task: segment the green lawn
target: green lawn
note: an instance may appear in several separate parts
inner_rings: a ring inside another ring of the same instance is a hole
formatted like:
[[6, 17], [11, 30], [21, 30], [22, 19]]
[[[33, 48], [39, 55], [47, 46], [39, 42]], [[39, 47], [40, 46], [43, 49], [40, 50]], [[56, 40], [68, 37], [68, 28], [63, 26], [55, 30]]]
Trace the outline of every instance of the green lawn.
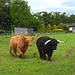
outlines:
[[[11, 36], [7, 37], [2, 38], [0, 35], [0, 75], [75, 75], [75, 34], [73, 33], [44, 33], [46, 34], [42, 33], [38, 35], [33, 42], [33, 46], [29, 47], [28, 48], [28, 49], [25, 55], [25, 59], [23, 59], [19, 58], [19, 54], [17, 52], [17, 57], [15, 57], [11, 55], [10, 55], [9, 51], [10, 45], [10, 37]], [[51, 58], [52, 61], [50, 62], [46, 60], [43, 60], [39, 59], [39, 55], [36, 45], [36, 40], [40, 37], [45, 35], [50, 37], [63, 41], [67, 39], [69, 40], [67, 42], [62, 44], [60, 43], [58, 44], [57, 49], [56, 51], [55, 49]]]

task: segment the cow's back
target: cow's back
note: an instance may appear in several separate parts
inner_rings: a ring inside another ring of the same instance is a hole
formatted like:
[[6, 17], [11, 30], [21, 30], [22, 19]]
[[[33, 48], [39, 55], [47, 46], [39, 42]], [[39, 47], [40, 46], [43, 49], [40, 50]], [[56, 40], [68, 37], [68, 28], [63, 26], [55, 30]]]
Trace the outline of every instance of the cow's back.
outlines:
[[18, 35], [16, 36], [11, 37], [10, 42], [11, 46], [13, 47], [17, 47], [19, 44], [20, 46], [24, 45], [25, 39], [23, 36]]
[[45, 42], [50, 39], [52, 39], [46, 36], [41, 36], [43, 37], [38, 38], [36, 42], [37, 47], [43, 47]]
[[14, 47], [17, 45], [18, 37], [19, 36], [13, 36], [12, 38], [11, 36], [10, 43], [13, 48]]

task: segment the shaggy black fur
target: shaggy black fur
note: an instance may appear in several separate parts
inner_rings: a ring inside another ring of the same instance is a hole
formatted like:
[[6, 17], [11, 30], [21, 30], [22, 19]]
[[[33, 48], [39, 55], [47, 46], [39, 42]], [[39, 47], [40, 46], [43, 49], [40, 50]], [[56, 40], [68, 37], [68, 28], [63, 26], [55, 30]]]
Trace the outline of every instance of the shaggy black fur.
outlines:
[[[38, 38], [36, 42], [37, 47], [40, 55], [40, 59], [45, 59], [46, 57], [46, 53], [48, 56], [48, 60], [51, 61], [50, 57], [52, 56], [53, 50], [56, 50], [57, 46], [58, 42], [59, 43], [56, 39], [52, 39], [52, 38], [45, 36], [41, 36], [43, 37]], [[45, 45], [45, 42], [49, 40], [52, 40], [49, 42]]]

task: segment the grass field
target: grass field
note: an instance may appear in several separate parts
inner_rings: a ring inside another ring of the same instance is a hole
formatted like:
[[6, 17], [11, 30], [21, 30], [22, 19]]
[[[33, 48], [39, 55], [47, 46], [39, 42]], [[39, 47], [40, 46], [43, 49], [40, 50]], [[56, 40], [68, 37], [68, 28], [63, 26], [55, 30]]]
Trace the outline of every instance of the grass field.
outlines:
[[[17, 52], [17, 57], [15, 57], [11, 55], [10, 55], [9, 51], [10, 45], [9, 40], [10, 42], [10, 35], [7, 39], [7, 37], [2, 38], [0, 35], [0, 75], [75, 75], [75, 34], [73, 33], [45, 33], [45, 34], [43, 33], [41, 34], [38, 35], [40, 36], [37, 36], [33, 42], [33, 46], [29, 47], [28, 48], [28, 49], [25, 55], [25, 59], [23, 59], [19, 58], [19, 54]], [[50, 62], [46, 60], [43, 60], [39, 59], [39, 55], [36, 45], [36, 40], [40, 37], [44, 35], [49, 36], [49, 37], [57, 39], [63, 41], [67, 39], [69, 40], [67, 42], [62, 44], [60, 43], [58, 44], [57, 49], [56, 51], [55, 49], [51, 58], [52, 61]]]

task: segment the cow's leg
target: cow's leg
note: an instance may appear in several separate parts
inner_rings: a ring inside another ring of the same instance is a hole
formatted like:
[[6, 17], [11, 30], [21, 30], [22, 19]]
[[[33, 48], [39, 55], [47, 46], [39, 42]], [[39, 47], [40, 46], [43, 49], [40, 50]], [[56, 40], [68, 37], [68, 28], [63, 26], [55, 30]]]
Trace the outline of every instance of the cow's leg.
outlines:
[[41, 60], [42, 58], [42, 53], [41, 49], [38, 49], [40, 57]]
[[45, 52], [42, 50], [39, 51], [40, 55], [40, 59], [45, 59], [46, 57]]
[[48, 53], [48, 61], [51, 61], [50, 57], [53, 55]]
[[23, 53], [23, 57], [24, 59], [25, 50]]
[[51, 61], [50, 56], [49, 54], [48, 57], [48, 61]]
[[20, 55], [19, 58], [23, 57], [22, 56], [22, 52], [19, 46], [18, 45], [17, 50]]
[[14, 56], [18, 56], [16, 54], [16, 49], [14, 48], [13, 47]]
[[41, 50], [42, 54], [42, 59], [46, 59], [46, 54], [45, 56], [46, 52], [45, 54], [44, 50]]
[[50, 56], [51, 58], [53, 51], [52, 49], [51, 53], [47, 53], [48, 55], [48, 61], [52, 61], [51, 60]]
[[23, 52], [23, 57], [24, 59], [24, 55], [28, 47], [24, 47]]
[[46, 56], [44, 52], [44, 59], [46, 59]]
[[12, 51], [12, 47], [10, 45], [10, 54], [12, 54], [13, 56], [11, 49]]

